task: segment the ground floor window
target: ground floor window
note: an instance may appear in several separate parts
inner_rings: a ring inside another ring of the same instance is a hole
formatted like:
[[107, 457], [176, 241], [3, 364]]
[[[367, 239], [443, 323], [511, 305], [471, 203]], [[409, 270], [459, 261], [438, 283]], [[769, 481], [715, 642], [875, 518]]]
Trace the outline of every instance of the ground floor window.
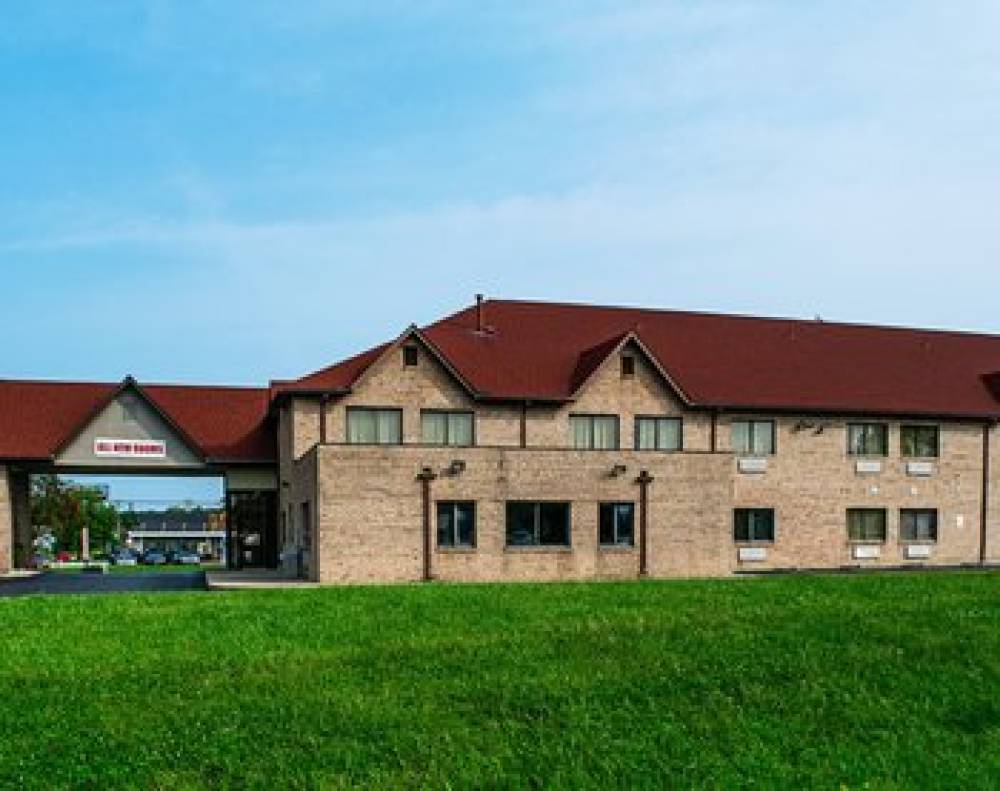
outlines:
[[873, 542], [884, 542], [886, 538], [886, 511], [882, 509], [859, 508], [848, 510], [847, 520], [848, 524], [848, 533], [850, 541]]
[[506, 537], [508, 546], [570, 546], [570, 504], [563, 502], [525, 502], [513, 501], [507, 503], [506, 514]]
[[734, 511], [734, 541], [739, 543], [760, 542], [772, 543], [774, 541], [775, 515], [773, 509], [755, 508], [741, 508]]
[[938, 529], [938, 512], [933, 509], [902, 509], [900, 513], [900, 536], [903, 541], [917, 541], [936, 542]]
[[609, 502], [599, 504], [599, 538], [601, 546], [623, 546], [630, 547], [634, 545], [634, 504], [629, 502]]
[[476, 511], [474, 502], [466, 501], [461, 502], [444, 501], [437, 503], [438, 546], [444, 548], [475, 548], [476, 537], [475, 533]]

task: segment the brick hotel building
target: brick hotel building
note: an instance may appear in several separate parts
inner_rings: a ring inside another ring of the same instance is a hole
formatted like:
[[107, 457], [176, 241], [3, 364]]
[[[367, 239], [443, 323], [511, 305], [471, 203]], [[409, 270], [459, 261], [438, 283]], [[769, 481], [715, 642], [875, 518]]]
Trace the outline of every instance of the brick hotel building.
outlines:
[[0, 571], [22, 562], [32, 535], [27, 503], [29, 475], [42, 471], [220, 475], [227, 483], [229, 560], [237, 567], [271, 566], [327, 583], [586, 579], [722, 575], [743, 571], [992, 564], [1000, 562], [1000, 336], [670, 311], [492, 300], [478, 303], [426, 327], [410, 327], [393, 340], [298, 380], [248, 388], [46, 382], [0, 381]]

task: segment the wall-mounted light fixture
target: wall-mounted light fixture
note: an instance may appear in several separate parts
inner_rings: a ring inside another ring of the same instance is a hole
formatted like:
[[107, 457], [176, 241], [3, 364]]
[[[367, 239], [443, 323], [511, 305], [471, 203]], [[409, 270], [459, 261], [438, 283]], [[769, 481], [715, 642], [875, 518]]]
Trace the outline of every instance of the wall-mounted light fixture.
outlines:
[[610, 477], [615, 478], [619, 477], [623, 475], [627, 472], [627, 468], [625, 464], [618, 463], [613, 466], [610, 473]]
[[458, 476], [466, 470], [467, 466], [466, 462], [460, 459], [456, 459], [451, 462], [448, 468], [448, 474], [452, 476]]

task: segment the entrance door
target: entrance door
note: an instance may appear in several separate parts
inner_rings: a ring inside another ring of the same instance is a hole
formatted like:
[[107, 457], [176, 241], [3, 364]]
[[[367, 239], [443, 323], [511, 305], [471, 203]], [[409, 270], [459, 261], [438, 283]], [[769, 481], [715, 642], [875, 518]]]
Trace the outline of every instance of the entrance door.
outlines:
[[229, 491], [227, 497], [227, 531], [229, 539], [228, 557], [229, 566], [236, 569], [253, 568], [276, 568], [278, 564], [277, 531], [277, 493], [273, 491]]

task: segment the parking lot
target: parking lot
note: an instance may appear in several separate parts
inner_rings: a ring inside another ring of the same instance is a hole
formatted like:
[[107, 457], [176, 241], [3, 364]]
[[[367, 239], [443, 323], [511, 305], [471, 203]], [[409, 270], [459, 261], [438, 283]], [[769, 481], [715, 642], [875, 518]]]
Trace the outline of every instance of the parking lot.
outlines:
[[60, 573], [45, 573], [32, 577], [0, 580], [0, 597], [53, 594], [119, 593], [194, 590], [207, 590], [204, 571], [173, 571], [169, 572], [151, 572], [132, 574]]

